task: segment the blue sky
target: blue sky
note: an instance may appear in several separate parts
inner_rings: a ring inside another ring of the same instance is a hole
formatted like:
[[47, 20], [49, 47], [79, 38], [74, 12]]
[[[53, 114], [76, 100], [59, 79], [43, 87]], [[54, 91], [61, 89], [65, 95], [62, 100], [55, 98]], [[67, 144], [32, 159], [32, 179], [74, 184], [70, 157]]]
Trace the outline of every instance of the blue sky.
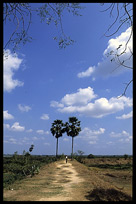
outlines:
[[[56, 150], [56, 140], [50, 132], [51, 125], [54, 120], [60, 119], [64, 122], [68, 121], [68, 117], [75, 116], [81, 121], [81, 128], [82, 130], [78, 136], [74, 138], [74, 152], [81, 150], [86, 154], [105, 155], [132, 154], [132, 96], [132, 85], [128, 88], [125, 96], [118, 98], [124, 91], [125, 85], [132, 77], [132, 70], [122, 67], [116, 69], [117, 65], [113, 62], [111, 63], [110, 58], [105, 55], [112, 50], [116, 50], [116, 48], [127, 40], [131, 30], [128, 25], [123, 26], [115, 35], [108, 38], [103, 35], [113, 21], [107, 12], [100, 12], [103, 8], [98, 3], [84, 3], [85, 8], [81, 10], [82, 17], [74, 15], [64, 12], [62, 20], [64, 32], [76, 41], [74, 44], [66, 47], [65, 49], [59, 49], [57, 44], [52, 38], [59, 33], [53, 24], [47, 25], [45, 22], [41, 23], [39, 16], [33, 15], [29, 33], [33, 38], [32, 42], [20, 47], [20, 49], [13, 53], [11, 47], [5, 50], [8, 54], [8, 59], [4, 59], [4, 103], [3, 112], [4, 134], [3, 141], [4, 153], [8, 153], [13, 154], [16, 150], [20, 155], [24, 150], [28, 151], [29, 147], [34, 143], [34, 149], [32, 154], [46, 155], [55, 154]], [[71, 146], [72, 138], [64, 134], [59, 140], [59, 154], [71, 154]], [[11, 24], [7, 24], [4, 28], [4, 42], [8, 38], [12, 28]], [[124, 57], [128, 58], [130, 53], [128, 48]], [[132, 67], [132, 57], [127, 63]], [[39, 4], [32, 3], [32, 6], [36, 8]], [[132, 38], [129, 43], [129, 47], [132, 48]]]

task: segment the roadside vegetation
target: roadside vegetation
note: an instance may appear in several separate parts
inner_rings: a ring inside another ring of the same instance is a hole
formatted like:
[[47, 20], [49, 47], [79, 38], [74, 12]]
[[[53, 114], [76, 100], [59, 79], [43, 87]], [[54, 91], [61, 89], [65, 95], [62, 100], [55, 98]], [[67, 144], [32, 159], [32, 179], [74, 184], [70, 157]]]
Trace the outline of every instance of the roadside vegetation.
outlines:
[[58, 159], [64, 158], [64, 155], [56, 157], [54, 156], [47, 156], [49, 155], [44, 156], [36, 155], [32, 155], [30, 154], [32, 151], [34, 147], [32, 144], [30, 148], [29, 147], [29, 152], [25, 152], [25, 150], [24, 150], [22, 155], [18, 155], [18, 153], [16, 152], [12, 155], [14, 156], [8, 156], [3, 158], [3, 187], [6, 188], [10, 188], [10, 184], [11, 186], [16, 180], [20, 180], [25, 178], [28, 177], [32, 177], [36, 174], [38, 174], [41, 167], [55, 161], [60, 160]]
[[[87, 155], [89, 156], [84, 156], [82, 151], [78, 150], [78, 153], [75, 153], [74, 156], [75, 159], [82, 164], [83, 164], [86, 170], [90, 175], [86, 176], [87, 177], [86, 181], [87, 181], [86, 185], [88, 189], [88, 193], [87, 198], [91, 201], [127, 201], [132, 200], [132, 191], [133, 169], [133, 157], [125, 154], [120, 156], [115, 155], [111, 156], [96, 156], [92, 154]], [[80, 176], [84, 176], [85, 172], [80, 171], [80, 168], [77, 168], [78, 173], [80, 173]], [[99, 182], [97, 183], [97, 179], [99, 179]], [[93, 182], [93, 189], [92, 186], [92, 180]], [[95, 186], [95, 181], [97, 184]], [[102, 184], [99, 183], [102, 182]]]
[[[78, 150], [78, 152], [73, 154], [73, 161], [72, 156], [68, 156], [68, 164], [65, 163], [65, 156], [64, 154], [56, 156], [38, 156], [30, 155], [29, 156], [30, 152], [24, 152], [23, 155], [18, 155], [16, 151], [13, 156], [9, 157], [4, 157], [4, 177], [3, 181], [4, 187], [4, 200], [7, 201], [25, 201], [29, 200], [32, 201], [36, 201], [57, 200], [57, 198], [61, 200], [80, 201], [132, 201], [132, 181], [133, 157], [128, 156], [125, 158], [127, 156], [96, 156], [91, 154], [85, 156], [82, 151]], [[67, 193], [67, 198], [64, 197], [66, 189]], [[75, 181], [77, 183], [71, 183]], [[73, 194], [69, 194], [70, 191]]]
[[[92, 154], [87, 155], [89, 156], [84, 156], [80, 154], [75, 154], [74, 158], [81, 163], [82, 163], [89, 167], [95, 167], [103, 169], [107, 169], [122, 170], [132, 170], [133, 162], [132, 156], [129, 156], [125, 154], [124, 156], [95, 156]], [[80, 150], [77, 151], [80, 152]]]

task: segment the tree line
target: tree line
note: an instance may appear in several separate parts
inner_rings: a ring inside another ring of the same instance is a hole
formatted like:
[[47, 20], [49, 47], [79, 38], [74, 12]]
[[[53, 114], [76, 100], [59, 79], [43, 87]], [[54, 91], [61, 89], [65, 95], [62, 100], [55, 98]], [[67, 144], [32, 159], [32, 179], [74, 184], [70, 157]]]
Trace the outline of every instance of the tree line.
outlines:
[[73, 147], [74, 137], [78, 135], [81, 130], [80, 124], [81, 120], [80, 122], [76, 117], [69, 117], [69, 121], [65, 123], [63, 123], [63, 121], [58, 119], [53, 121], [52, 126], [50, 130], [53, 136], [57, 139], [56, 144], [56, 158], [58, 155], [58, 141], [59, 137], [62, 137], [65, 132], [68, 135], [66, 136], [71, 136], [72, 138], [72, 160], [73, 158]]

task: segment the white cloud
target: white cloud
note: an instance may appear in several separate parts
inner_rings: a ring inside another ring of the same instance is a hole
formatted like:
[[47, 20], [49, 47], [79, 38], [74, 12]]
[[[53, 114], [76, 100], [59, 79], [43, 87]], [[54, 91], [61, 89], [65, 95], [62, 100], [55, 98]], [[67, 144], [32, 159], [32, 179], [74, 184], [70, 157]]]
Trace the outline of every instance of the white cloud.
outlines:
[[45, 120], [49, 120], [49, 115], [47, 114], [43, 114], [40, 118], [40, 119]]
[[90, 67], [85, 71], [81, 72], [77, 74], [78, 78], [82, 78], [91, 76], [95, 69], [95, 67]]
[[8, 124], [4, 124], [4, 128], [9, 130], [12, 131], [21, 132], [25, 130], [25, 127], [24, 126], [20, 126], [19, 123], [20, 122], [16, 122], [11, 126]]
[[121, 133], [117, 133], [113, 132], [110, 133], [110, 137], [115, 138], [121, 138], [117, 141], [125, 143], [133, 141], [132, 140], [132, 135], [129, 135], [131, 134], [126, 131], [124, 129]]
[[4, 119], [7, 120], [14, 119], [14, 116], [8, 113], [8, 110], [4, 111], [3, 110]]
[[117, 116], [116, 119], [128, 119], [133, 117], [133, 111], [131, 111], [131, 112], [127, 114], [123, 114], [122, 116]]
[[29, 129], [25, 131], [29, 133], [32, 132], [34, 131], [32, 129]]
[[51, 107], [62, 108], [65, 106], [61, 103], [56, 102], [58, 101], [51, 101], [50, 104]]
[[116, 138], [124, 136], [129, 136], [129, 132], [128, 134], [124, 129], [121, 133], [117, 133], [113, 132], [110, 133], [110, 137], [116, 137]]
[[30, 108], [32, 107], [28, 106], [24, 105], [24, 106], [20, 104], [18, 104], [18, 107], [20, 111], [25, 112], [27, 112], [32, 109]]
[[6, 129], [10, 130], [10, 125], [8, 124], [4, 124], [4, 129]]
[[44, 130], [37, 130], [36, 132], [39, 134], [44, 134]]
[[24, 126], [20, 126], [19, 123], [20, 122], [15, 122], [11, 127], [10, 129], [13, 131], [19, 131], [20, 132], [25, 130], [25, 127]]
[[43, 135], [44, 134], [49, 135], [49, 131], [39, 130], [35, 131], [39, 134]]
[[[130, 36], [131, 31], [131, 27], [129, 27], [126, 31], [121, 33], [118, 37], [110, 39], [108, 42], [108, 45], [106, 49], [104, 50], [103, 57], [102, 61], [97, 64], [96, 66], [90, 67], [88, 69], [77, 74], [78, 77], [80, 78], [92, 76], [93, 77], [92, 79], [97, 77], [98, 76], [108, 77], [109, 76], [115, 76], [124, 72], [125, 71], [130, 70], [128, 69], [127, 69], [123, 66], [119, 66], [119, 63], [117, 63], [117, 60], [112, 60], [113, 58], [113, 54], [115, 57], [115, 54], [118, 55], [125, 50], [125, 46]], [[128, 44], [127, 43], [127, 48], [125, 52], [121, 57], [120, 55], [120, 62], [125, 61], [125, 65], [132, 67], [133, 58], [132, 60], [130, 49], [132, 52], [132, 35], [131, 37]], [[108, 57], [109, 53], [112, 53], [112, 55]], [[127, 61], [124, 60], [128, 59], [127, 60]], [[117, 49], [118, 48], [120, 49]]]
[[115, 113], [119, 111], [124, 110], [125, 107], [131, 107], [132, 105], [132, 99], [128, 97], [123, 96], [119, 98], [113, 97], [109, 99], [103, 97], [103, 98], [96, 99], [93, 103], [89, 101], [96, 97], [96, 95], [91, 87], [87, 87], [89, 88], [82, 89], [78, 89], [77, 93], [71, 94], [66, 94], [61, 100], [61, 101], [63, 104], [62, 108], [58, 108], [57, 110], [62, 113], [78, 113], [82, 115], [88, 116], [90, 117], [101, 118], [104, 116]]
[[9, 143], [13, 144], [17, 144], [18, 143], [16, 139], [12, 138], [10, 138], [9, 141]]
[[16, 79], [13, 79], [14, 73], [16, 71], [19, 69], [22, 62], [22, 59], [18, 58], [17, 54], [13, 54], [9, 51], [11, 50], [8, 50], [4, 51], [4, 91], [9, 92], [10, 92], [18, 86], [23, 86], [24, 83]]
[[86, 141], [90, 144], [96, 144], [97, 140], [98, 140], [98, 136], [104, 134], [105, 130], [105, 128], [100, 128], [97, 130], [91, 130], [90, 128], [86, 127], [79, 133], [78, 139], [79, 138], [80, 138]]
[[83, 88], [78, 89], [76, 93], [68, 94], [65, 95], [61, 100], [61, 102], [65, 105], [76, 105], [74, 104], [80, 105], [84, 105], [86, 104], [93, 99], [97, 97], [98, 96], [94, 94], [93, 88], [89, 87], [87, 88], [81, 89]]
[[51, 133], [49, 131], [45, 131], [45, 134], [48, 135]]

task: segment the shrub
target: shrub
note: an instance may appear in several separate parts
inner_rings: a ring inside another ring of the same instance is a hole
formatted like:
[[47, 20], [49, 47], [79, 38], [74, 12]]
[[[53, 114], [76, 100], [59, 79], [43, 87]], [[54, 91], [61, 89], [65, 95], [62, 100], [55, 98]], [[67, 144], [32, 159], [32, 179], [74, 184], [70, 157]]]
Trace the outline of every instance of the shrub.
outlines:
[[94, 158], [96, 157], [92, 154], [90, 154], [89, 153], [88, 158], [92, 159], [90, 158]]
[[4, 188], [7, 187], [7, 186], [12, 184], [12, 182], [13, 184], [16, 179], [16, 176], [14, 174], [10, 173], [4, 173], [3, 178], [3, 186]]

